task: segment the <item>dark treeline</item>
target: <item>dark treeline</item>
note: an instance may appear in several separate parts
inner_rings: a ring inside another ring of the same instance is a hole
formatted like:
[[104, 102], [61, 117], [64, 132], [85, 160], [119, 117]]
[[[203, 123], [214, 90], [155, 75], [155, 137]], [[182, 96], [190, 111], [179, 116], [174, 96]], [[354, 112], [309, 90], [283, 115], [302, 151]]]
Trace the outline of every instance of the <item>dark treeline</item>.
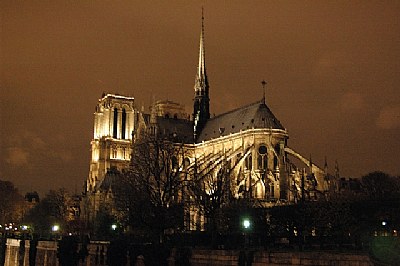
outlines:
[[[136, 190], [127, 194], [131, 198], [120, 198], [118, 204], [125, 204], [126, 212], [114, 215], [105, 208], [101, 210], [89, 231], [81, 218], [74, 216], [72, 205], [76, 207], [76, 199], [64, 189], [51, 191], [30, 209], [21, 207], [22, 197], [12, 183], [0, 181], [1, 195], [10, 199], [6, 204], [3, 200], [0, 211], [3, 224], [7, 224], [9, 219], [14, 224], [29, 225], [29, 229], [18, 236], [40, 239], [60, 238], [61, 234], [72, 234], [74, 241], [81, 243], [96, 239], [111, 241], [110, 252], [112, 258], [113, 244], [124, 249], [116, 248], [120, 252], [135, 248], [130, 252], [149, 252], [154, 248], [160, 250], [165, 249], [165, 257], [175, 247], [184, 261], [190, 252], [187, 247], [203, 247], [233, 249], [252, 248], [293, 249], [297, 250], [318, 249], [364, 250], [371, 252], [372, 256], [390, 263], [398, 262], [400, 252], [398, 233], [400, 229], [400, 178], [380, 172], [372, 172], [358, 179], [351, 187], [314, 201], [301, 201], [293, 205], [282, 205], [271, 208], [260, 208], [252, 201], [244, 199], [233, 199], [212, 207], [212, 217], [206, 217], [204, 231], [188, 232], [183, 230], [184, 212], [183, 205], [175, 204], [164, 194], [149, 195], [140, 190], [147, 184], [135, 184]], [[63, 241], [60, 247], [61, 252], [72, 252], [68, 248], [71, 244], [76, 252], [75, 242]], [[50, 230], [53, 224], [57, 224], [63, 229], [59, 232]], [[244, 229], [243, 219], [248, 219], [251, 225]], [[6, 232], [3, 225], [1, 231], [3, 240]], [[171, 186], [170, 198], [175, 195]], [[130, 190], [128, 185], [122, 188]], [[171, 179], [176, 177], [171, 172]], [[147, 187], [147, 192], [154, 193]], [[64, 259], [72, 258], [69, 254]], [[109, 226], [115, 224], [114, 228]]]

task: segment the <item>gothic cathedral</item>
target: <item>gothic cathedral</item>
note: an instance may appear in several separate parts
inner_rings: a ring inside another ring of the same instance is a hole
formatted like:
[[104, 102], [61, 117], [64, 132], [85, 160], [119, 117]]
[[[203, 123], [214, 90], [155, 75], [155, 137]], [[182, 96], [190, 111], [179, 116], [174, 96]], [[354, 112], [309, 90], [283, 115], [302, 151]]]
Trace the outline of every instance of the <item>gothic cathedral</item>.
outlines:
[[[231, 170], [230, 191], [235, 198], [247, 198], [255, 200], [264, 207], [270, 207], [279, 204], [292, 204], [304, 198], [312, 199], [336, 189], [337, 169], [334, 176], [329, 175], [326, 167], [322, 169], [288, 146], [289, 135], [286, 129], [267, 106], [265, 95], [260, 100], [216, 116], [210, 118], [210, 109], [209, 84], [206, 70], [204, 36], [204, 18], [202, 18], [199, 51], [199, 58], [194, 87], [193, 113], [189, 116], [182, 105], [171, 101], [159, 101], [154, 103], [149, 113], [136, 109], [133, 97], [111, 94], [103, 94], [96, 107], [94, 115], [94, 134], [91, 144], [91, 154], [90, 169], [85, 188], [88, 219], [95, 216], [99, 208], [99, 203], [106, 200], [105, 192], [109, 190], [110, 177], [116, 171], [122, 172], [129, 167], [131, 156], [131, 146], [144, 132], [168, 139], [184, 146], [186, 157], [180, 159], [186, 161], [188, 169], [196, 163], [197, 171], [211, 166], [215, 175], [224, 161], [229, 162]], [[193, 208], [190, 212], [190, 219], [202, 219]], [[188, 225], [189, 230], [197, 230], [202, 228]]]

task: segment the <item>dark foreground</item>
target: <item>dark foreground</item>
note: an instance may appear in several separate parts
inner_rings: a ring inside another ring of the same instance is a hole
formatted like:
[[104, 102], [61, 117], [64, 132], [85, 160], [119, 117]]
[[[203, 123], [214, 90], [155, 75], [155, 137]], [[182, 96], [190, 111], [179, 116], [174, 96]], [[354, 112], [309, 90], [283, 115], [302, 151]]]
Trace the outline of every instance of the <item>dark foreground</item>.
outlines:
[[110, 241], [80, 241], [73, 237], [66, 237], [60, 240], [45, 241], [13, 239], [2, 239], [0, 259], [0, 265], [67, 265], [71, 266], [78, 265], [119, 265], [241, 265], [345, 265], [349, 266], [380, 265], [400, 265], [400, 246], [397, 238], [387, 237], [374, 237], [363, 250], [353, 246], [306, 245], [302, 246], [296, 245], [291, 245], [282, 239], [278, 246], [277, 242], [272, 246], [262, 248], [249, 245], [234, 249], [228, 249], [223, 246], [212, 248], [182, 246], [176, 247], [157, 244], [134, 244], [124, 239], [117, 239]]

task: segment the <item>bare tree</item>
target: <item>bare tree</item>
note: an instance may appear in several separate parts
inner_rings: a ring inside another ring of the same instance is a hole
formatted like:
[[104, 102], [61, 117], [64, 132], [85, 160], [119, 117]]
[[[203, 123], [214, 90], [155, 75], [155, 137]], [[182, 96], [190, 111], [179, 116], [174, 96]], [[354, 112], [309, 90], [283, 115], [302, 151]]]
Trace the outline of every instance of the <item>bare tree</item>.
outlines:
[[[189, 169], [189, 174], [188, 191], [191, 199], [189, 204], [196, 207], [198, 213], [204, 216], [207, 230], [213, 233], [221, 231], [226, 224], [225, 221], [226, 216], [223, 212], [233, 200], [233, 188], [232, 183], [235, 179], [234, 174], [234, 170], [240, 161], [233, 162], [227, 159], [227, 153], [221, 151], [220, 153], [213, 155], [213, 158], [203, 157], [196, 159]], [[191, 223], [196, 222], [198, 221], [191, 221]]]
[[36, 205], [31, 209], [28, 212], [24, 218], [24, 221], [32, 225], [36, 233], [43, 235], [47, 235], [50, 231], [52, 225], [56, 224], [60, 225], [62, 231], [69, 231], [69, 226], [70, 222], [74, 220], [74, 215], [72, 212], [73, 201], [71, 195], [65, 188], [61, 188], [57, 190], [50, 190], [42, 200]]
[[117, 200], [119, 208], [124, 211], [125, 222], [135, 230], [149, 230], [158, 235], [161, 242], [166, 231], [174, 231], [182, 229], [183, 221], [183, 203], [182, 199], [183, 181], [183, 167], [185, 155], [185, 150], [183, 145], [177, 144], [164, 139], [159, 139], [149, 135], [140, 139], [133, 144], [130, 169], [123, 176], [121, 184], [120, 194]]
[[23, 198], [18, 191], [14, 186], [12, 182], [0, 180], [0, 193], [1, 197], [0, 204], [0, 224], [4, 225], [5, 223], [14, 222], [18, 222], [21, 218], [23, 211], [23, 205], [24, 201]]

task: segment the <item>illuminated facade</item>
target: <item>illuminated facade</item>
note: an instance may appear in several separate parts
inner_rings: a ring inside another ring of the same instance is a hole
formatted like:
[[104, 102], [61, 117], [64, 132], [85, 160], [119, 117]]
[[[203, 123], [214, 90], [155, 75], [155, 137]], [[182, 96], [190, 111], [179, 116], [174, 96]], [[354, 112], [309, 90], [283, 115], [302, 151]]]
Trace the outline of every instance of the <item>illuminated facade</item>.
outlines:
[[103, 181], [104, 177], [108, 170], [114, 168], [120, 170], [127, 168], [129, 164], [131, 151], [132, 135], [135, 125], [135, 119], [134, 98], [119, 95], [109, 94], [103, 94], [96, 107], [94, 115], [94, 135], [91, 144], [91, 154], [90, 169], [86, 187], [87, 192], [91, 192], [95, 191], [97, 186]]
[[[214, 117], [210, 118], [210, 109], [209, 84], [206, 70], [204, 42], [204, 20], [202, 22], [199, 51], [199, 61], [195, 80], [192, 118], [186, 114], [183, 105], [169, 101], [159, 101], [153, 104], [150, 113], [135, 110], [133, 98], [111, 94], [103, 95], [96, 107], [94, 127], [94, 137], [91, 143], [92, 155], [86, 191], [93, 196], [89, 204], [94, 211], [99, 211], [99, 203], [113, 197], [109, 183], [104, 181], [108, 173], [111, 180], [115, 179], [115, 170], [121, 172], [129, 166], [131, 147], [135, 140], [146, 134], [169, 140], [184, 147], [185, 158], [179, 158], [185, 166], [181, 175], [190, 179], [200, 172], [208, 172], [204, 187], [211, 194], [213, 181], [224, 166], [230, 168], [229, 179], [229, 194], [235, 198], [256, 201], [259, 207], [269, 207], [279, 204], [295, 203], [301, 199], [314, 199], [336, 189], [335, 179], [338, 175], [338, 170], [335, 177], [328, 175], [327, 166], [323, 170], [288, 146], [289, 133], [267, 106], [265, 95], [258, 101]], [[186, 215], [185, 228], [189, 230], [204, 230], [205, 217], [200, 207], [189, 201]]]

